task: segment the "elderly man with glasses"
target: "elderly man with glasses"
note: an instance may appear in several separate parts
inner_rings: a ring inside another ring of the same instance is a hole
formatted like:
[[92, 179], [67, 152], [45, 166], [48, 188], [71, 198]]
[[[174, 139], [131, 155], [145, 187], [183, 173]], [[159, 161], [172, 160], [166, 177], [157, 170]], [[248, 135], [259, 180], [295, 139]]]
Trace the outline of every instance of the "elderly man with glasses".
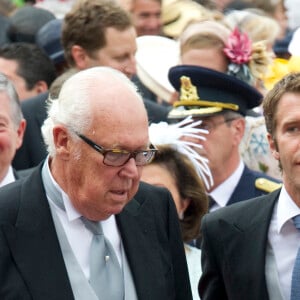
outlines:
[[142, 100], [131, 81], [121, 73], [108, 67], [97, 67], [78, 72], [64, 83], [58, 99], [54, 99], [49, 107], [48, 116], [42, 129], [49, 154], [46, 160], [33, 170], [27, 178], [2, 189], [0, 193], [0, 276], [1, 280], [0, 299], [96, 299], [131, 299], [161, 299], [192, 299], [186, 263], [175, 206], [169, 192], [162, 188], [157, 188], [140, 182], [142, 167], [152, 161], [156, 151], [149, 141], [147, 113]]

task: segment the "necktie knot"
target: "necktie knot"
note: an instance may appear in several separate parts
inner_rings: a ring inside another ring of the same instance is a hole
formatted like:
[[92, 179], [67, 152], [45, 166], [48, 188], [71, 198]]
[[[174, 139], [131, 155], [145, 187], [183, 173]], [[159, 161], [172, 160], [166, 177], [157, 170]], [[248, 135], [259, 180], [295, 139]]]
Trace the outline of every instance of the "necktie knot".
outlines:
[[102, 226], [100, 222], [97, 222], [89, 220], [84, 217], [81, 217], [81, 219], [87, 229], [91, 231], [94, 235], [103, 235], [103, 231]]
[[300, 215], [296, 215], [298, 216], [293, 217], [293, 221], [295, 226], [299, 231], [300, 229]]

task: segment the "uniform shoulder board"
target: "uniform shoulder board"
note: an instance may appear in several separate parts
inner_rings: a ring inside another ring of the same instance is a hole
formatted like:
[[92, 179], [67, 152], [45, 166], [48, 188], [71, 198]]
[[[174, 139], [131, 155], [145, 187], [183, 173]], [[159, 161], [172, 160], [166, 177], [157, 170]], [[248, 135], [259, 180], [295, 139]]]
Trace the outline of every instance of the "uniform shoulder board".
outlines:
[[281, 187], [282, 185], [282, 183], [279, 183], [266, 178], [262, 178], [257, 178], [255, 182], [255, 187], [258, 189], [268, 193], [272, 192], [277, 189]]

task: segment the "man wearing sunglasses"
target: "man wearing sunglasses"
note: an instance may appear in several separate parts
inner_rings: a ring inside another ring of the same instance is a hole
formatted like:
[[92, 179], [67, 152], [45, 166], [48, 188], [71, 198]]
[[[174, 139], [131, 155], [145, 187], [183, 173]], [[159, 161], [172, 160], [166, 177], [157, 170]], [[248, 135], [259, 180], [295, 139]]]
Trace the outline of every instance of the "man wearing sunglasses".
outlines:
[[142, 167], [152, 161], [156, 151], [149, 141], [147, 113], [142, 100], [131, 81], [122, 73], [108, 67], [94, 67], [77, 73], [64, 83], [58, 99], [53, 100], [42, 130], [49, 154], [44, 163], [37, 167], [25, 180], [21, 180], [0, 191], [0, 279], [0, 299], [69, 299], [140, 300], [192, 299], [186, 263], [175, 206], [169, 192], [161, 188], [156, 188], [140, 182]]

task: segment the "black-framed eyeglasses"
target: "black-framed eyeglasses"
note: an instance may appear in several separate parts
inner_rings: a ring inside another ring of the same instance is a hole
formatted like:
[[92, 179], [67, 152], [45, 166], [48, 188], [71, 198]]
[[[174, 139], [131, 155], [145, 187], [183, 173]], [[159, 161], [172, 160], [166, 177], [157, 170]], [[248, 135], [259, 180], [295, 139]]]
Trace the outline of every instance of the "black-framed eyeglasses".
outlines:
[[158, 150], [151, 144], [150, 149], [144, 150], [130, 151], [118, 149], [106, 149], [99, 145], [94, 142], [82, 134], [76, 133], [77, 136], [81, 138], [81, 139], [95, 150], [103, 155], [103, 163], [108, 166], [120, 167], [124, 165], [128, 162], [130, 158], [134, 158], [135, 162], [137, 166], [143, 166], [150, 163], [154, 158], [155, 154]]

